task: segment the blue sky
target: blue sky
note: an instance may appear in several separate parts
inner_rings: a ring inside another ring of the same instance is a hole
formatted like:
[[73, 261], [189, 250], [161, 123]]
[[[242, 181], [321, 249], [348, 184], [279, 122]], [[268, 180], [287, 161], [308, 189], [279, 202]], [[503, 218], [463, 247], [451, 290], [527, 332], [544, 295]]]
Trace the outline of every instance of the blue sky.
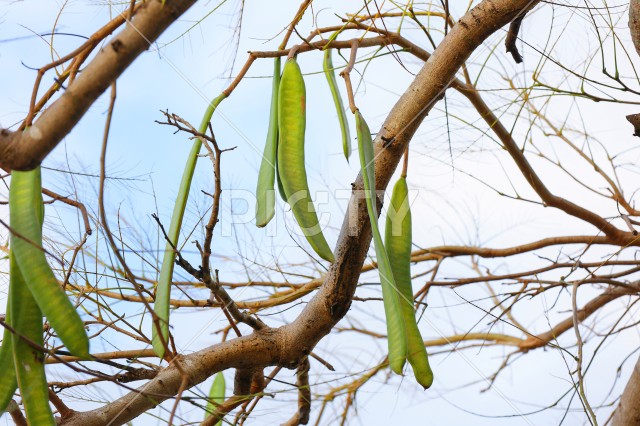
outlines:
[[[216, 6], [216, 2], [200, 2], [162, 36], [157, 45], [137, 60], [118, 81], [116, 107], [109, 141], [107, 194], [112, 225], [120, 222], [129, 241], [148, 240], [143, 247], [162, 248], [151, 214], [156, 212], [167, 225], [190, 143], [185, 136], [155, 123], [166, 109], [198, 124], [207, 103], [224, 89], [246, 59], [246, 51], [276, 49], [282, 31], [299, 5], [295, 2], [247, 2], [238, 44], [233, 34], [239, 18], [237, 2], [229, 1], [183, 36], [184, 31]], [[488, 184], [508, 192], [515, 186], [524, 198], [535, 197], [489, 135], [473, 128], [485, 126], [457, 94], [448, 93], [447, 108], [454, 111], [447, 122], [442, 101], [419, 130], [412, 144], [409, 184], [416, 196], [413, 206], [415, 244], [422, 247], [444, 244], [480, 244], [503, 247], [553, 234], [591, 232], [591, 228], [551, 210], [497, 196]], [[502, 373], [491, 390], [481, 393], [488, 377], [497, 369], [509, 348], [480, 347], [431, 356], [436, 378], [434, 388], [422, 393], [409, 376], [401, 380], [381, 374], [358, 393], [358, 412], [350, 424], [398, 424], [497, 425], [558, 424], [568, 403], [524, 418], [520, 415], [551, 404], [569, 389], [570, 360], [560, 350], [548, 349], [527, 354]], [[214, 242], [214, 263], [227, 281], [252, 279], [281, 278], [258, 265], [294, 264], [310, 260], [298, 244], [309, 249], [303, 238], [289, 235], [285, 223], [295, 232], [295, 221], [278, 207], [276, 220], [265, 230], [257, 230], [252, 223], [238, 223], [238, 217], [251, 216], [251, 200], [229, 199], [253, 193], [267, 128], [272, 60], [258, 60], [232, 96], [221, 104], [211, 123], [221, 147], [238, 147], [223, 156], [223, 214], [219, 237]], [[347, 202], [336, 191], [348, 190], [359, 169], [355, 150], [350, 165], [343, 159], [338, 123], [321, 68], [322, 55], [316, 52], [298, 58], [306, 79], [308, 104], [307, 167], [311, 189], [330, 193], [318, 210], [328, 218], [327, 239], [334, 246]], [[61, 2], [27, 0], [23, 2], [0, 1], [0, 126], [12, 126], [25, 116], [36, 68], [51, 60], [48, 44], [31, 34], [50, 32]], [[95, 211], [99, 151], [109, 97], [102, 96], [74, 130], [45, 162], [44, 185], [65, 195], [77, 193]], [[486, 300], [486, 289], [477, 287], [458, 291], [436, 290], [429, 297], [429, 308], [420, 325], [425, 338], [490, 329], [485, 311], [477, 307]], [[389, 56], [370, 63], [355, 99], [374, 133], [390, 109], [422, 64], [406, 55], [402, 67]], [[636, 146], [624, 117], [634, 107], [583, 103], [580, 114], [572, 113], [571, 100], [554, 99], [550, 115], [578, 126], [588, 124], [589, 134], [607, 141], [615, 152]], [[336, 365], [338, 372], [327, 376], [320, 365], [312, 363], [312, 380], [330, 380], [374, 366], [385, 354], [385, 343], [341, 332], [324, 339], [316, 350]], [[618, 393], [622, 386], [615, 379], [617, 365], [639, 342], [635, 332], [613, 337], [602, 349], [588, 375], [587, 390], [595, 404], [605, 400], [611, 386]], [[502, 75], [515, 75], [516, 82], [528, 84], [547, 34], [536, 34], [525, 24], [524, 33], [533, 47], [525, 49], [525, 68], [516, 68], [498, 47], [482, 73], [484, 87], [503, 86]], [[172, 317], [178, 345], [188, 353], [217, 341], [210, 331], [225, 324], [217, 311], [180, 312]], [[71, 1], [59, 18], [58, 31], [87, 36], [124, 6], [95, 1]], [[537, 22], [566, 19], [570, 24], [553, 54], [579, 65], [594, 38], [584, 34], [584, 21], [564, 8], [536, 15]], [[570, 305], [554, 306], [556, 294], [549, 293], [518, 311], [522, 322], [538, 332], [568, 315]], [[211, 189], [211, 171], [209, 161], [200, 161], [184, 228], [199, 231], [198, 218], [208, 198], [197, 191]], [[49, 236], [74, 241], [83, 232], [74, 211], [53, 206], [47, 208]], [[287, 419], [295, 393], [288, 391], [261, 407], [254, 424], [273, 424]], [[549, 167], [545, 175], [551, 189], [568, 192], [579, 202], [599, 209], [601, 203]], [[381, 303], [355, 303], [349, 316], [383, 332]], [[315, 8], [321, 26], [336, 20], [334, 13], [354, 12], [360, 2], [322, 1]], [[71, 393], [76, 409], [87, 409], [105, 396], [80, 390]], [[474, 274], [468, 263], [452, 261], [439, 273], [441, 278]], [[472, 72], [478, 71], [485, 57], [504, 34], [500, 32], [472, 57]], [[81, 42], [77, 37], [56, 35], [54, 44], [58, 53], [67, 52]], [[269, 312], [273, 326], [289, 319], [302, 309], [299, 305], [286, 312]], [[585, 419], [574, 400], [564, 424], [584, 424]], [[513, 111], [503, 108], [513, 94], [491, 98], [511, 124]], [[513, 268], [501, 259], [482, 263], [493, 272], [506, 272]], [[379, 297], [378, 286], [365, 286], [358, 290], [359, 297]], [[322, 420], [330, 425], [343, 407], [336, 403]], [[135, 425], [162, 424], [146, 414], [135, 421]], [[522, 256], [517, 267], [538, 264], [535, 256]], [[299, 26], [306, 37], [312, 26], [308, 15]], [[586, 301], [599, 291], [584, 289], [579, 300]], [[426, 41], [414, 30], [409, 37], [427, 48]], [[103, 251], [104, 241], [98, 237], [88, 244]], [[195, 260], [191, 237], [183, 250]], [[122, 394], [122, 389], [106, 386], [104, 391], [110, 395]], [[375, 273], [362, 276], [362, 283], [377, 282]], [[500, 323], [495, 330], [515, 334], [510, 327]], [[55, 377], [69, 377], [69, 372], [54, 369]], [[113, 342], [102, 341], [98, 350], [108, 350]], [[582, 174], [584, 167], [576, 162], [569, 165]], [[0, 217], [8, 217], [7, 207], [0, 205]], [[624, 183], [633, 180], [634, 174], [622, 174]], [[42, 87], [49, 85], [54, 74], [47, 74]], [[303, 273], [318, 273], [312, 267], [299, 269]], [[601, 315], [606, 316], [622, 306], [622, 302]], [[416, 289], [425, 284], [423, 277], [414, 283]], [[282, 380], [293, 381], [293, 373], [286, 373]], [[185, 410], [185, 418], [201, 414]], [[0, 187], [0, 199], [6, 199], [5, 189]], [[335, 66], [345, 62], [334, 55]], [[630, 151], [629, 162], [636, 159], [635, 151]], [[125, 309], [135, 316], [137, 307]], [[199, 388], [207, 392], [209, 381]]]

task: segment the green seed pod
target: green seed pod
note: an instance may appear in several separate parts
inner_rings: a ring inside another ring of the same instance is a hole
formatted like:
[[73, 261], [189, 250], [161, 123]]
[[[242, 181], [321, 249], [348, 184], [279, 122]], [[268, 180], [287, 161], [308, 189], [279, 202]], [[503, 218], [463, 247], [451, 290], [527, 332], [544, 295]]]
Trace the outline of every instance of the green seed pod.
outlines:
[[[39, 350], [31, 346], [28, 341], [43, 348], [43, 323], [42, 312], [35, 295], [46, 305], [62, 303], [61, 310], [49, 310], [48, 315], [52, 315], [58, 328], [63, 329], [67, 340], [72, 339], [67, 333], [77, 327], [77, 322], [82, 323], [77, 313], [59, 286], [42, 252], [35, 245], [42, 246], [42, 227], [44, 219], [44, 206], [42, 201], [40, 167], [28, 172], [13, 172], [10, 190], [10, 218], [13, 231], [10, 241], [10, 282], [8, 306], [9, 322], [18, 337], [10, 338], [15, 378], [20, 390], [27, 420], [30, 425], [56, 425], [49, 404], [48, 389], [44, 366], [44, 354]], [[88, 357], [88, 339], [82, 327], [77, 339], [66, 344]], [[24, 247], [25, 238], [29, 238], [29, 245], [34, 251]], [[35, 285], [29, 285], [29, 280], [38, 280]], [[23, 260], [23, 268], [20, 267], [19, 258]], [[64, 301], [71, 307], [69, 313]], [[54, 326], [54, 321], [49, 317], [49, 322]], [[61, 298], [55, 290], [63, 294]]]
[[281, 68], [280, 56], [274, 59], [274, 66], [269, 125], [265, 147], [259, 172], [256, 193], [256, 226], [261, 227], [266, 226], [273, 217], [275, 213], [275, 200], [274, 187], [276, 171], [276, 157], [278, 141], [278, 96], [280, 80], [280, 66]]
[[[208, 402], [205, 409], [206, 411], [205, 418], [216, 411], [217, 405], [215, 404], [223, 404], [225, 397], [225, 391], [226, 385], [224, 376], [222, 372], [218, 372], [215, 377], [209, 394]], [[222, 426], [222, 421], [221, 419], [215, 426]]]
[[[282, 200], [286, 203], [288, 203], [288, 202], [284, 189], [280, 175], [279, 167], [276, 165], [276, 181], [279, 194]], [[276, 155], [276, 162], [277, 164], [277, 153]], [[280, 143], [278, 137], [278, 144]]]
[[[17, 387], [15, 367], [13, 360], [12, 333], [6, 328], [4, 328], [2, 343], [0, 347], [0, 370], [3, 374], [0, 374], [0, 415], [4, 412], [12, 397]], [[15, 273], [10, 270], [10, 279], [8, 300], [11, 301], [11, 287], [18, 285], [27, 286], [22, 281], [12, 285], [13, 280], [22, 279], [12, 254], [10, 252], [10, 268], [13, 266]], [[8, 302], [6, 310], [5, 319], [6, 324], [12, 324], [11, 303]]]
[[395, 282], [400, 293], [400, 298], [407, 335], [407, 358], [413, 369], [416, 379], [425, 389], [431, 386], [433, 382], [433, 373], [430, 367], [425, 346], [416, 322], [414, 309], [410, 270], [412, 235], [412, 225], [406, 178], [401, 177], [395, 185], [392, 193], [391, 204], [388, 210], [385, 231], [385, 245], [388, 251], [391, 266]]
[[400, 301], [400, 293], [396, 286], [390, 261], [381, 236], [378, 225], [378, 217], [376, 204], [375, 179], [374, 165], [375, 161], [373, 143], [371, 137], [371, 133], [367, 124], [359, 111], [355, 113], [361, 171], [366, 197], [366, 203], [371, 225], [382, 290], [388, 337], [388, 357], [391, 370], [398, 374], [402, 374], [402, 370], [407, 356], [407, 338], [403, 313]]
[[[24, 339], [15, 337], [11, 339], [12, 345], [13, 358], [17, 380], [20, 390], [28, 424], [32, 425], [55, 426], [56, 424], [49, 406], [49, 400], [48, 389], [44, 366], [44, 353], [32, 347]], [[43, 337], [43, 324], [42, 313], [22, 277], [21, 270], [15, 260], [10, 265], [10, 293], [11, 325], [17, 334], [41, 347], [44, 346]], [[12, 236], [12, 245], [18, 237]]]
[[285, 64], [279, 90], [279, 110], [278, 114], [280, 138], [278, 146], [278, 169], [284, 191], [297, 222], [312, 247], [319, 256], [330, 262], [334, 262], [334, 256], [322, 233], [314, 206], [311, 198], [307, 180], [304, 151], [306, 116], [305, 86], [301, 71], [295, 59], [288, 59]]
[[84, 324], [74, 307], [59, 284], [49, 265], [41, 248], [42, 242], [42, 230], [43, 208], [41, 192], [41, 186], [40, 167], [28, 172], [13, 171], [10, 189], [10, 219], [12, 228], [15, 232], [11, 239], [11, 248], [16, 262], [29, 289], [39, 308], [44, 314], [62, 341], [73, 354], [82, 358], [89, 358], [89, 342], [84, 328]]
[[[154, 325], [152, 329], [152, 342], [154, 351], [159, 358], [164, 358], [165, 346], [169, 344], [169, 311], [171, 284], [176, 254], [171, 244], [167, 242], [157, 285], [153, 310], [157, 318], [160, 330]], [[177, 247], [179, 234], [197, 160], [202, 144], [201, 139], [195, 138], [185, 166], [171, 219], [168, 235], [169, 240]], [[198, 130], [201, 133], [206, 133], [211, 118], [216, 108], [227, 96], [223, 93], [212, 100], [206, 110]]]
[[323, 69], [330, 88], [341, 128], [343, 152], [348, 162], [351, 152], [351, 145], [349, 128], [345, 111], [339, 89], [336, 80], [332, 61], [331, 50], [327, 49], [324, 54]]

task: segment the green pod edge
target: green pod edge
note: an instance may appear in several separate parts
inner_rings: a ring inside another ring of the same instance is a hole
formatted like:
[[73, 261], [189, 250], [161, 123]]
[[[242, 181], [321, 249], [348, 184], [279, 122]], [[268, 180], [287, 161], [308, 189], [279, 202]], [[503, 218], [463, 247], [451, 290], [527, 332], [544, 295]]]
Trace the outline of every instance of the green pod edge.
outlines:
[[426, 390], [433, 384], [434, 376], [429, 364], [427, 352], [415, 318], [414, 303], [410, 269], [412, 236], [412, 220], [408, 194], [408, 188], [405, 176], [401, 177], [396, 183], [393, 188], [390, 206], [387, 212], [385, 231], [385, 242], [395, 282], [400, 293], [400, 298], [407, 335], [407, 358], [413, 370], [417, 382]]
[[291, 207], [297, 222], [314, 251], [322, 258], [330, 262], [336, 260], [322, 232], [309, 190], [305, 165], [305, 158], [306, 96], [305, 86], [301, 70], [294, 58], [286, 60], [280, 84], [278, 116], [280, 139], [277, 152], [278, 170], [287, 200]]
[[[276, 179], [278, 191], [281, 198], [285, 203], [289, 203], [288, 202], [280, 176], [279, 170], [277, 166], [276, 167]], [[277, 157], [276, 160], [277, 162]]]
[[41, 175], [40, 167], [33, 170], [24, 172], [13, 171], [10, 189], [10, 220], [12, 228], [18, 235], [12, 235], [11, 242], [11, 248], [16, 263], [21, 270], [23, 279], [36, 302], [59, 337], [72, 354], [85, 359], [90, 358], [88, 338], [85, 331], [83, 322], [75, 308], [61, 287], [46, 259], [44, 252], [41, 250], [43, 214]]
[[[17, 260], [16, 245], [25, 240], [12, 233], [11, 238], [9, 299], [10, 323], [17, 336], [12, 336], [11, 342], [15, 379], [20, 390], [27, 421], [31, 425], [56, 425], [49, 404], [48, 388], [44, 365], [44, 354], [30, 345], [23, 338], [41, 347], [44, 347], [43, 332], [43, 316]], [[28, 206], [29, 210], [21, 210], [35, 218], [35, 228], [41, 231], [44, 219], [44, 208], [41, 195], [40, 168], [38, 168], [23, 175], [13, 171], [10, 192], [10, 200], [18, 200], [18, 196], [11, 193], [14, 187], [14, 179], [18, 176], [18, 188], [16, 193], [23, 196], [17, 204], [18, 211]], [[12, 227], [22, 227], [23, 223], [16, 223], [15, 214], [10, 210]], [[31, 190], [22, 192], [22, 184], [28, 185]], [[41, 245], [42, 240], [40, 236], [40, 240], [32, 240], [34, 244]], [[82, 335], [86, 338], [83, 328]], [[73, 313], [77, 316], [75, 309]]]
[[259, 171], [256, 192], [256, 227], [263, 227], [268, 224], [275, 214], [275, 198], [274, 187], [276, 172], [278, 137], [278, 97], [280, 80], [281, 58], [277, 56], [274, 60], [274, 65], [269, 125], [268, 129], [266, 142]]
[[[44, 365], [44, 353], [32, 347], [20, 337], [11, 338], [17, 383], [19, 387], [28, 424], [33, 425], [52, 426], [56, 425], [49, 403], [48, 389]], [[43, 337], [43, 322], [42, 313], [22, 277], [18, 264], [14, 261], [10, 266], [11, 270], [10, 288], [11, 324], [17, 335], [29, 340], [39, 346], [44, 346]]]
[[[224, 376], [222, 372], [218, 372], [215, 376], [209, 393], [208, 402], [205, 409], [206, 411], [205, 415], [205, 419], [211, 414], [215, 412], [217, 408], [217, 404], [223, 404], [225, 397], [226, 384]], [[215, 426], [222, 426], [222, 421], [221, 419]]]
[[[176, 254], [171, 244], [167, 241], [156, 289], [156, 294], [153, 308], [159, 327], [152, 325], [152, 343], [154, 351], [159, 358], [164, 358], [165, 352], [165, 344], [169, 345], [169, 316], [171, 281], [173, 273]], [[198, 156], [203, 142], [197, 137], [194, 141], [186, 162], [171, 219], [168, 235], [170, 241], [177, 247], [179, 240], [179, 235]], [[216, 108], [227, 96], [223, 93], [211, 101], [204, 114], [198, 130], [201, 133], [206, 133], [209, 123]]]
[[360, 111], [356, 110], [355, 114], [361, 172], [364, 185], [366, 203], [371, 225], [379, 272], [381, 283], [386, 320], [388, 340], [388, 356], [390, 369], [397, 374], [401, 374], [407, 357], [407, 337], [402, 307], [400, 301], [400, 293], [396, 286], [390, 261], [381, 236], [378, 224], [378, 216], [376, 202], [377, 198], [375, 188], [375, 172], [374, 165], [375, 161], [373, 144], [369, 128]]
[[325, 76], [329, 85], [336, 110], [341, 130], [343, 151], [345, 157], [348, 162], [352, 151], [350, 138], [350, 133], [347, 118], [339, 89], [337, 83], [335, 75], [334, 68], [332, 61], [332, 49], [327, 49], [324, 53], [323, 68]]
[[[9, 403], [17, 388], [17, 384], [15, 368], [13, 357], [12, 334], [5, 326], [4, 330], [2, 343], [0, 347], [0, 370], [2, 373], [0, 376], [0, 415], [5, 411]], [[27, 285], [22, 282], [12, 283], [12, 282], [22, 278], [13, 258], [13, 254], [10, 251], [10, 278], [9, 291], [5, 317], [5, 324], [12, 325], [11, 302], [11, 289], [17, 285]], [[13, 272], [11, 269], [13, 266]]]

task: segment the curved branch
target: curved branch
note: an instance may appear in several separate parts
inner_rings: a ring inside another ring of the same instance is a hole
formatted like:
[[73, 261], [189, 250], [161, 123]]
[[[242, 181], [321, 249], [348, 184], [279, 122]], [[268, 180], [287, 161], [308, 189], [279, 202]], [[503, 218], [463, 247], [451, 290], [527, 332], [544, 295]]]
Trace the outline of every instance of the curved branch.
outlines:
[[[637, 294], [640, 290], [640, 284], [631, 284], [627, 287], [611, 287], [600, 295], [590, 301], [582, 308], [574, 313], [578, 322], [582, 322], [599, 309], [610, 302], [620, 297], [628, 295]], [[550, 330], [536, 336], [531, 336], [518, 345], [523, 352], [544, 346], [552, 341], [565, 332], [573, 327], [575, 322], [573, 314], [557, 324]]]
[[[363, 189], [362, 179], [358, 176], [342, 228], [335, 252], [336, 261], [332, 265], [322, 286], [295, 321], [277, 329], [264, 329], [214, 346], [189, 355], [175, 358], [180, 368], [172, 364], [141, 388], [93, 411], [75, 414], [60, 424], [91, 426], [108, 424], [115, 425], [127, 422], [176, 394], [180, 388], [183, 372], [189, 374], [187, 387], [192, 387], [219, 371], [230, 368], [249, 368], [276, 365], [294, 368], [309, 354], [318, 341], [328, 334], [349, 309], [371, 240], [371, 230], [366, 207], [358, 195]], [[377, 135], [375, 143], [376, 188], [381, 191], [386, 188], [409, 142], [423, 120], [454, 78], [457, 72], [473, 51], [498, 29], [512, 21], [521, 11], [532, 4], [531, 0], [484, 0], [461, 18], [438, 47], [392, 110]]]
[[43, 160], [75, 126], [88, 109], [129, 66], [143, 52], [175, 21], [193, 4], [196, 0], [174, 0], [169, 2], [153, 0], [143, 3], [132, 21], [104, 47], [67, 89], [48, 109], [43, 112], [35, 123], [26, 131], [12, 132], [6, 129], [0, 130], [0, 166], [7, 169], [22, 170], [30, 170], [38, 166]]
[[640, 424], [640, 411], [638, 408], [638, 400], [640, 400], [640, 358], [635, 365], [632, 374], [622, 394], [622, 396], [618, 405], [614, 412], [611, 424], [613, 426], [623, 426]]
[[637, 244], [638, 238], [631, 233], [620, 230], [604, 218], [589, 210], [551, 192], [542, 181], [526, 158], [523, 151], [519, 147], [508, 129], [506, 129], [490, 107], [484, 101], [476, 89], [463, 83], [458, 83], [455, 88], [471, 102], [477, 111], [499, 139], [520, 170], [523, 176], [542, 200], [546, 206], [555, 207], [570, 215], [590, 223], [607, 236], [615, 243], [620, 245]]
[[513, 256], [556, 245], [580, 244], [595, 245], [615, 245], [614, 241], [607, 237], [601, 236], [590, 236], [573, 236], [551, 237], [520, 245], [506, 248], [491, 248], [467, 246], [438, 246], [414, 251], [411, 258], [412, 262], [424, 261], [426, 256], [435, 260], [437, 257], [476, 256], [487, 258], [493, 258]]
[[523, 58], [518, 49], [516, 44], [519, 34], [521, 25], [526, 15], [533, 7], [532, 5], [531, 7], [524, 10], [512, 21], [509, 28], [505, 42], [506, 51], [511, 54], [515, 62], [519, 64], [523, 62]]

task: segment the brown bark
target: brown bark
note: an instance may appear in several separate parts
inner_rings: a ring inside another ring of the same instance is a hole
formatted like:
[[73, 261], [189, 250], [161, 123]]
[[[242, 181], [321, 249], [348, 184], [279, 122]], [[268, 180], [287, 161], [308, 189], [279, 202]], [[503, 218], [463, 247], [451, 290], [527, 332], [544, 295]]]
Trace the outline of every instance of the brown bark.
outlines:
[[640, 425], [640, 419], [640, 358], [635, 365], [631, 376], [622, 394], [619, 404], [614, 413], [611, 423], [612, 426], [621, 426]]
[[630, 0], [629, 5], [629, 26], [631, 37], [637, 52], [640, 56], [640, 0]]
[[[279, 365], [294, 369], [299, 363], [348, 311], [371, 240], [371, 231], [365, 204], [355, 195], [350, 202], [335, 251], [336, 261], [332, 264], [325, 281], [318, 292], [295, 321], [277, 329], [265, 329], [202, 350], [193, 354], [179, 357], [180, 369], [172, 364], [142, 387], [99, 409], [74, 415], [61, 423], [67, 425], [112, 425], [123, 424], [177, 393], [180, 387], [183, 372], [188, 375], [188, 387], [194, 386], [219, 371], [230, 368], [250, 368]], [[435, 103], [440, 99], [462, 65], [476, 48], [493, 33], [513, 20], [521, 11], [538, 2], [529, 0], [485, 0], [460, 19], [438, 47], [392, 110], [377, 135], [375, 142], [376, 160], [376, 189], [384, 191], [414, 133]], [[362, 191], [362, 180], [359, 176], [354, 186], [354, 191]]]
[[[621, 297], [636, 294], [640, 291], [640, 285], [636, 284], [631, 284], [627, 287], [611, 287], [601, 294], [590, 301], [581, 309], [576, 312], [575, 316], [579, 322], [583, 322], [585, 319], [610, 302]], [[518, 345], [522, 351], [527, 351], [544, 346], [553, 341], [565, 332], [574, 326], [574, 315], [572, 315], [557, 324], [551, 329], [536, 336], [531, 336]]]
[[132, 62], [154, 42], [166, 28], [176, 20], [193, 4], [196, 0], [174, 0], [170, 1], [152, 0], [142, 4], [131, 22], [105, 46], [66, 90], [49, 108], [44, 111], [30, 128], [24, 132], [12, 132], [6, 129], [0, 130], [0, 167], [7, 169], [29, 170], [38, 166], [43, 160], [75, 126], [95, 100], [130, 66]]
[[[638, 55], [640, 55], [640, 0], [630, 0], [629, 5], [629, 26], [631, 37]], [[640, 136], [640, 114], [634, 114], [626, 116], [626, 118], [634, 127], [634, 136]]]
[[[636, 425], [640, 424], [640, 393], [640, 358], [635, 366], [631, 376], [624, 390], [611, 422], [612, 426], [619, 426]], [[640, 0], [630, 0], [629, 7], [629, 25], [631, 36], [637, 52], [640, 56]], [[634, 126], [636, 136], [640, 136], [640, 114], [626, 117]]]

